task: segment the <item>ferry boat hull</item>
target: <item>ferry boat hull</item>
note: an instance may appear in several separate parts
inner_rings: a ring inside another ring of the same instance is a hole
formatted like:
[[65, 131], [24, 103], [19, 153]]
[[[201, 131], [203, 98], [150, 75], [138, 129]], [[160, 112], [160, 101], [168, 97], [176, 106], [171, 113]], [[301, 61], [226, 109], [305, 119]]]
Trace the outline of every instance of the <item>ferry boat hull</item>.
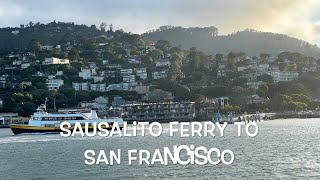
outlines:
[[[10, 127], [12, 131], [15, 135], [19, 134], [30, 133], [58, 133], [62, 132], [60, 128], [58, 127], [45, 127], [31, 126], [27, 125], [11, 124]], [[88, 129], [89, 131], [93, 131], [94, 127], [93, 126], [89, 126]], [[105, 129], [111, 130], [112, 129], [112, 125]], [[119, 128], [122, 129], [123, 127], [124, 126], [119, 124]], [[85, 126], [82, 126], [82, 129], [85, 130]], [[72, 128], [69, 129], [73, 129], [73, 126]]]

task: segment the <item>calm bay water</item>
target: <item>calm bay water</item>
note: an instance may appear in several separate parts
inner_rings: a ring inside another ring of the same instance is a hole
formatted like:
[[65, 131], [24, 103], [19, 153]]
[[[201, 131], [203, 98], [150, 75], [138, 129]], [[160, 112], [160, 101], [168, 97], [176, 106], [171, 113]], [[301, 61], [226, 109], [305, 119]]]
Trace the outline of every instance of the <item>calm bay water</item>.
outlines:
[[[228, 125], [224, 137], [194, 137], [182, 138], [178, 136], [169, 137], [169, 124], [163, 124], [163, 134], [157, 138], [148, 135], [144, 137], [75, 137], [63, 138], [59, 134], [23, 135], [13, 136], [10, 129], [0, 129], [0, 179], [191, 179], [287, 179], [320, 179], [320, 119], [289, 119], [259, 122], [259, 135], [253, 138], [245, 136], [237, 137], [237, 125]], [[158, 164], [154, 165], [128, 165], [125, 151], [129, 149], [146, 149], [153, 153], [155, 148], [171, 147], [180, 144], [220, 148], [220, 150], [229, 149], [235, 153], [235, 162], [231, 165], [184, 165], [173, 165], [163, 166]], [[119, 149], [123, 152], [121, 164], [112, 166], [100, 165], [89, 166], [85, 164], [83, 153], [89, 149], [97, 151], [102, 149], [106, 151]]]

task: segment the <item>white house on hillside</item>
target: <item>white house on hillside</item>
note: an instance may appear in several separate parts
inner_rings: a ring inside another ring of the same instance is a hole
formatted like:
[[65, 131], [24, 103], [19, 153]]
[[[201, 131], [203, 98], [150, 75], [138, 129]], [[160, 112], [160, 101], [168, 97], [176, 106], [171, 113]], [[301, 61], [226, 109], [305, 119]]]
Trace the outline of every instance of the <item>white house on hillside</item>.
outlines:
[[168, 73], [168, 69], [164, 69], [166, 70], [157, 71], [153, 71], [152, 74], [152, 78], [155, 79], [162, 79], [167, 77]]
[[46, 82], [47, 88], [50, 90], [59, 89], [61, 85], [62, 86], [64, 83], [65, 82], [61, 79], [47, 79]]
[[140, 77], [140, 78], [144, 80], [147, 79], [147, 72], [146, 68], [134, 68], [135, 74]]
[[96, 91], [105, 92], [107, 89], [106, 84], [91, 84], [90, 87], [91, 92], [92, 91]]
[[297, 80], [299, 76], [299, 73], [297, 72], [274, 72], [276, 73], [272, 73], [271, 77], [272, 75], [273, 78], [275, 82], [288, 81], [290, 81]]
[[60, 64], [67, 64], [71, 63], [69, 61], [69, 59], [61, 59], [52, 57], [50, 58], [45, 58], [45, 61], [42, 62], [43, 65], [47, 65]]
[[158, 59], [160, 60], [156, 60], [156, 67], [170, 66], [171, 64], [169, 59]]
[[81, 67], [81, 71], [79, 73], [79, 77], [83, 78], [84, 79], [92, 79], [94, 75], [95, 77], [97, 74], [96, 69], [94, 68], [85, 68]]
[[73, 88], [77, 91], [82, 90], [89, 91], [90, 87], [90, 84], [86, 82], [82, 83], [72, 83]]

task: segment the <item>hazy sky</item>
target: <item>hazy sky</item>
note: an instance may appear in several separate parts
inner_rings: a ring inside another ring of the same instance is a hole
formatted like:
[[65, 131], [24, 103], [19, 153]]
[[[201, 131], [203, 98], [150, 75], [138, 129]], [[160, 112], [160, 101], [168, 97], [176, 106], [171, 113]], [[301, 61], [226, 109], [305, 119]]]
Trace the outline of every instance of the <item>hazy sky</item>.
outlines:
[[25, 24], [30, 21], [36, 22], [47, 23], [54, 20], [72, 22], [89, 25], [94, 24], [98, 25], [102, 22], [112, 23], [115, 29], [122, 29], [136, 33], [142, 33], [148, 30], [156, 28], [163, 25], [175, 25], [188, 27], [193, 26], [216, 26], [219, 30], [219, 34], [227, 34], [247, 28], [251, 28], [263, 31], [269, 31], [286, 34], [315, 43], [320, 44], [320, 0], [56, 0], [52, 1], [46, 0], [0, 0], [0, 27], [15, 26]]

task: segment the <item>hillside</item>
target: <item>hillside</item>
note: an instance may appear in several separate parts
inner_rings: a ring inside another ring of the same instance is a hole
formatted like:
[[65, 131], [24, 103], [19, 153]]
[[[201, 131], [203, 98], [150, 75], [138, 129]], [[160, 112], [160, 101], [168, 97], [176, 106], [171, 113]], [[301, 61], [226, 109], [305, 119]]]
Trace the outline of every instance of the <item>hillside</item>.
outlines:
[[218, 29], [214, 27], [196, 28], [188, 28], [168, 26], [163, 26], [158, 29], [143, 34], [143, 38], [147, 40], [157, 41], [158, 40], [165, 40], [170, 41], [173, 45], [180, 46], [185, 49], [188, 49], [192, 47], [196, 47], [210, 54], [222, 53], [225, 54], [231, 52], [245, 52], [249, 55], [257, 55], [261, 53], [267, 53], [275, 56], [281, 52], [284, 51], [298, 52], [304, 54], [308, 54], [309, 56], [320, 57], [320, 49], [315, 45], [313, 45], [305, 41], [285, 35], [266, 32], [260, 32], [253, 30], [247, 30], [224, 36], [218, 35]]
[[33, 39], [39, 40], [42, 45], [53, 44], [57, 44], [62, 43], [61, 41], [65, 40], [69, 40], [71, 33], [73, 37], [82, 37], [91, 38], [102, 33], [94, 25], [90, 26], [82, 25], [77, 25], [73, 23], [55, 22], [56, 21], [46, 24], [37, 23], [35, 24], [31, 22], [25, 25], [21, 25], [21, 27], [9, 27], [0, 29], [0, 50], [9, 49], [22, 49], [26, 48], [29, 42]]
[[[305, 55], [298, 53], [284, 52], [272, 57], [267, 54], [261, 54], [257, 57], [247, 56], [255, 52], [268, 52], [270, 45], [275, 52], [280, 47], [293, 47], [299, 44], [301, 48], [295, 49], [317, 53], [318, 49], [305, 42], [282, 35], [269, 34], [250, 31], [242, 32], [228, 36], [218, 36], [218, 29], [214, 27], [185, 29], [165, 26], [154, 32], [147, 34], [162, 39], [175, 40], [184, 47], [193, 46], [198, 47], [184, 50], [165, 40], [159, 40], [155, 44], [143, 40], [141, 35], [129, 33], [119, 30], [114, 31], [112, 25], [95, 27], [97, 26], [77, 25], [73, 23], [53, 22], [47, 24], [35, 23], [30, 23], [25, 26], [0, 29], [0, 101], [3, 105], [0, 112], [14, 112], [24, 116], [30, 116], [43, 101], [44, 97], [48, 97], [48, 110], [55, 111], [60, 108], [90, 107], [98, 107], [91, 105], [101, 96], [108, 100], [108, 105], [116, 109], [127, 103], [138, 102], [155, 102], [171, 100], [178, 101], [194, 101], [205, 106], [208, 98], [216, 101], [218, 97], [225, 96], [230, 98], [230, 106], [225, 111], [247, 112], [264, 111], [313, 109], [320, 107], [319, 102], [313, 102], [311, 98], [319, 96], [320, 72], [320, 60], [310, 57], [312, 53]], [[237, 47], [245, 52], [241, 53], [231, 53], [212, 56], [200, 50], [201, 48], [208, 51], [220, 53], [234, 51]], [[255, 97], [263, 100], [263, 104], [255, 105], [253, 101]], [[104, 108], [99, 113], [106, 113]]]

